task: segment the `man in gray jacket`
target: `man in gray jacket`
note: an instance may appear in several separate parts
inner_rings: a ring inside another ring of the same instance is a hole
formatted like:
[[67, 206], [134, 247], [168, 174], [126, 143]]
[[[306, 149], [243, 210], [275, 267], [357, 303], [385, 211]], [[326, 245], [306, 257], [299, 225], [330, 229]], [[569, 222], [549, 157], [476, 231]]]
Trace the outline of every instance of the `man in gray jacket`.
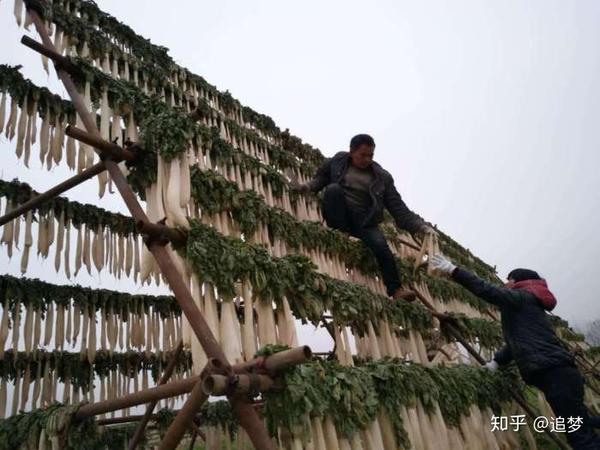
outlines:
[[318, 170], [314, 179], [305, 184], [290, 183], [293, 189], [303, 192], [318, 192], [323, 190], [322, 213], [328, 226], [346, 233], [359, 239], [371, 250], [377, 259], [388, 295], [396, 299], [414, 300], [414, 293], [407, 289], [402, 288], [395, 259], [379, 226], [384, 217], [383, 213], [384, 207], [389, 211], [398, 227], [416, 234], [435, 233], [434, 229], [408, 208], [395, 188], [392, 176], [373, 160], [375, 143], [371, 135], [361, 134], [351, 138], [349, 152], [340, 152], [328, 159]]

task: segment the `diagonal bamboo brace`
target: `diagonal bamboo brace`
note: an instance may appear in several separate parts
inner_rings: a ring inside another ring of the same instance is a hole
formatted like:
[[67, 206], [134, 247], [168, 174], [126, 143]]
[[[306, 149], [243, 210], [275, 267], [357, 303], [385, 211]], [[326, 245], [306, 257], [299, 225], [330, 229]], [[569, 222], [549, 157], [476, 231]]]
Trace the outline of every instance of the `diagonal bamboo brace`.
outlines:
[[68, 125], [65, 130], [65, 134], [75, 139], [91, 146], [101, 151], [101, 158], [109, 157], [114, 160], [117, 161], [125, 160], [130, 161], [134, 160], [136, 155], [128, 149], [125, 149], [116, 144], [97, 137], [72, 125]]
[[[158, 401], [154, 400], [147, 405], [146, 411], [137, 428], [128, 446], [128, 450], [134, 450], [138, 445], [144, 433], [146, 425], [150, 419]], [[169, 363], [159, 381], [157, 385], [165, 385], [173, 373], [177, 364], [179, 356], [183, 349], [183, 342], [180, 341], [176, 349], [171, 356]]]
[[92, 166], [80, 173], [64, 181], [45, 192], [33, 197], [26, 202], [15, 208], [0, 218], [0, 226], [5, 224], [12, 220], [54, 198], [72, 188], [92, 178], [106, 170], [105, 164], [102, 161]]
[[203, 392], [202, 385], [202, 381], [200, 378], [196, 383], [188, 398], [183, 406], [168, 429], [159, 447], [159, 450], [171, 450], [175, 449], [183, 437], [185, 433], [191, 426], [195, 425], [193, 419], [204, 403], [208, 400], [208, 396]]
[[63, 56], [51, 49], [50, 49], [43, 44], [36, 41], [28, 36], [22, 36], [21, 43], [39, 53], [49, 58], [53, 61], [57, 68], [66, 72], [75, 77], [80, 78], [84, 76], [81, 70], [70, 61], [69, 58]]

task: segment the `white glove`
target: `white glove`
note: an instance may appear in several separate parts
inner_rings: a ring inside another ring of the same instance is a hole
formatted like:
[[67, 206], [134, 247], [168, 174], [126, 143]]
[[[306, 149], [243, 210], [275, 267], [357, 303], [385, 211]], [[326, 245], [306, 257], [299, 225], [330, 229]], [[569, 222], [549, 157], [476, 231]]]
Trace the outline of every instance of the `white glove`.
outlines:
[[497, 370], [499, 367], [498, 363], [494, 360], [492, 358], [492, 360], [488, 362], [483, 366], [487, 369], [493, 372]]
[[431, 258], [429, 263], [433, 269], [443, 273], [450, 274], [457, 268], [452, 262], [441, 255], [437, 254]]

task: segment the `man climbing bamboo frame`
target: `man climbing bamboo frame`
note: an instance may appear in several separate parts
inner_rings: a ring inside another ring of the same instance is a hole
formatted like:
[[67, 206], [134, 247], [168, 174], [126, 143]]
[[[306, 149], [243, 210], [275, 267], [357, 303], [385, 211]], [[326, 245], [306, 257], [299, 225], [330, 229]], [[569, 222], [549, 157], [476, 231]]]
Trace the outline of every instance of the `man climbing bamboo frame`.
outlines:
[[398, 228], [417, 234], [436, 233], [432, 227], [407, 207], [395, 187], [393, 177], [377, 163], [373, 161], [375, 146], [374, 138], [366, 134], [360, 134], [351, 138], [349, 152], [342, 151], [327, 160], [318, 170], [314, 179], [304, 184], [300, 184], [295, 180], [291, 180], [290, 188], [302, 192], [317, 192], [324, 190], [322, 200], [322, 212], [328, 226], [360, 239], [373, 253], [377, 259], [388, 295], [396, 299], [414, 300], [414, 292], [402, 287], [395, 259], [379, 226], [383, 219], [383, 208], [387, 209], [394, 219]]

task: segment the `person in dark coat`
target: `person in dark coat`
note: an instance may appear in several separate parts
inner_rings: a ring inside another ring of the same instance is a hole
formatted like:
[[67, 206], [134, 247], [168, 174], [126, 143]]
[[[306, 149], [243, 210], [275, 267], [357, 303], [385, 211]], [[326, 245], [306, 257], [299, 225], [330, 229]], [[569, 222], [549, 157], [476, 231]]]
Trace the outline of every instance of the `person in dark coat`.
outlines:
[[503, 335], [507, 345], [496, 352], [492, 360], [486, 364], [487, 369], [494, 370], [511, 362], [515, 362], [524, 381], [542, 391], [557, 417], [562, 417], [568, 430], [568, 417], [581, 417], [584, 422], [576, 432], [566, 433], [569, 444], [576, 450], [600, 449], [600, 440], [592, 429], [598, 422], [597, 417], [590, 417], [583, 401], [584, 395], [584, 380], [576, 366], [574, 356], [564, 347], [551, 326], [546, 313], [556, 306], [556, 298], [548, 288], [547, 283], [534, 271], [526, 269], [515, 269], [508, 274], [508, 283], [503, 287], [493, 285], [479, 278], [465, 269], [457, 267], [441, 255], [435, 255], [431, 262], [433, 268], [449, 275], [455, 281], [483, 300], [500, 308]]
[[318, 170], [314, 179], [305, 184], [298, 184], [295, 180], [290, 183], [291, 188], [303, 192], [318, 192], [323, 190], [322, 213], [328, 226], [360, 239], [373, 253], [377, 260], [388, 295], [396, 299], [414, 300], [414, 292], [402, 287], [395, 259], [379, 226], [384, 217], [383, 210], [387, 208], [398, 227], [416, 234], [435, 233], [434, 229], [408, 208], [395, 188], [393, 177], [377, 163], [373, 161], [375, 143], [371, 135], [361, 134], [351, 138], [349, 152], [342, 151], [327, 160]]

